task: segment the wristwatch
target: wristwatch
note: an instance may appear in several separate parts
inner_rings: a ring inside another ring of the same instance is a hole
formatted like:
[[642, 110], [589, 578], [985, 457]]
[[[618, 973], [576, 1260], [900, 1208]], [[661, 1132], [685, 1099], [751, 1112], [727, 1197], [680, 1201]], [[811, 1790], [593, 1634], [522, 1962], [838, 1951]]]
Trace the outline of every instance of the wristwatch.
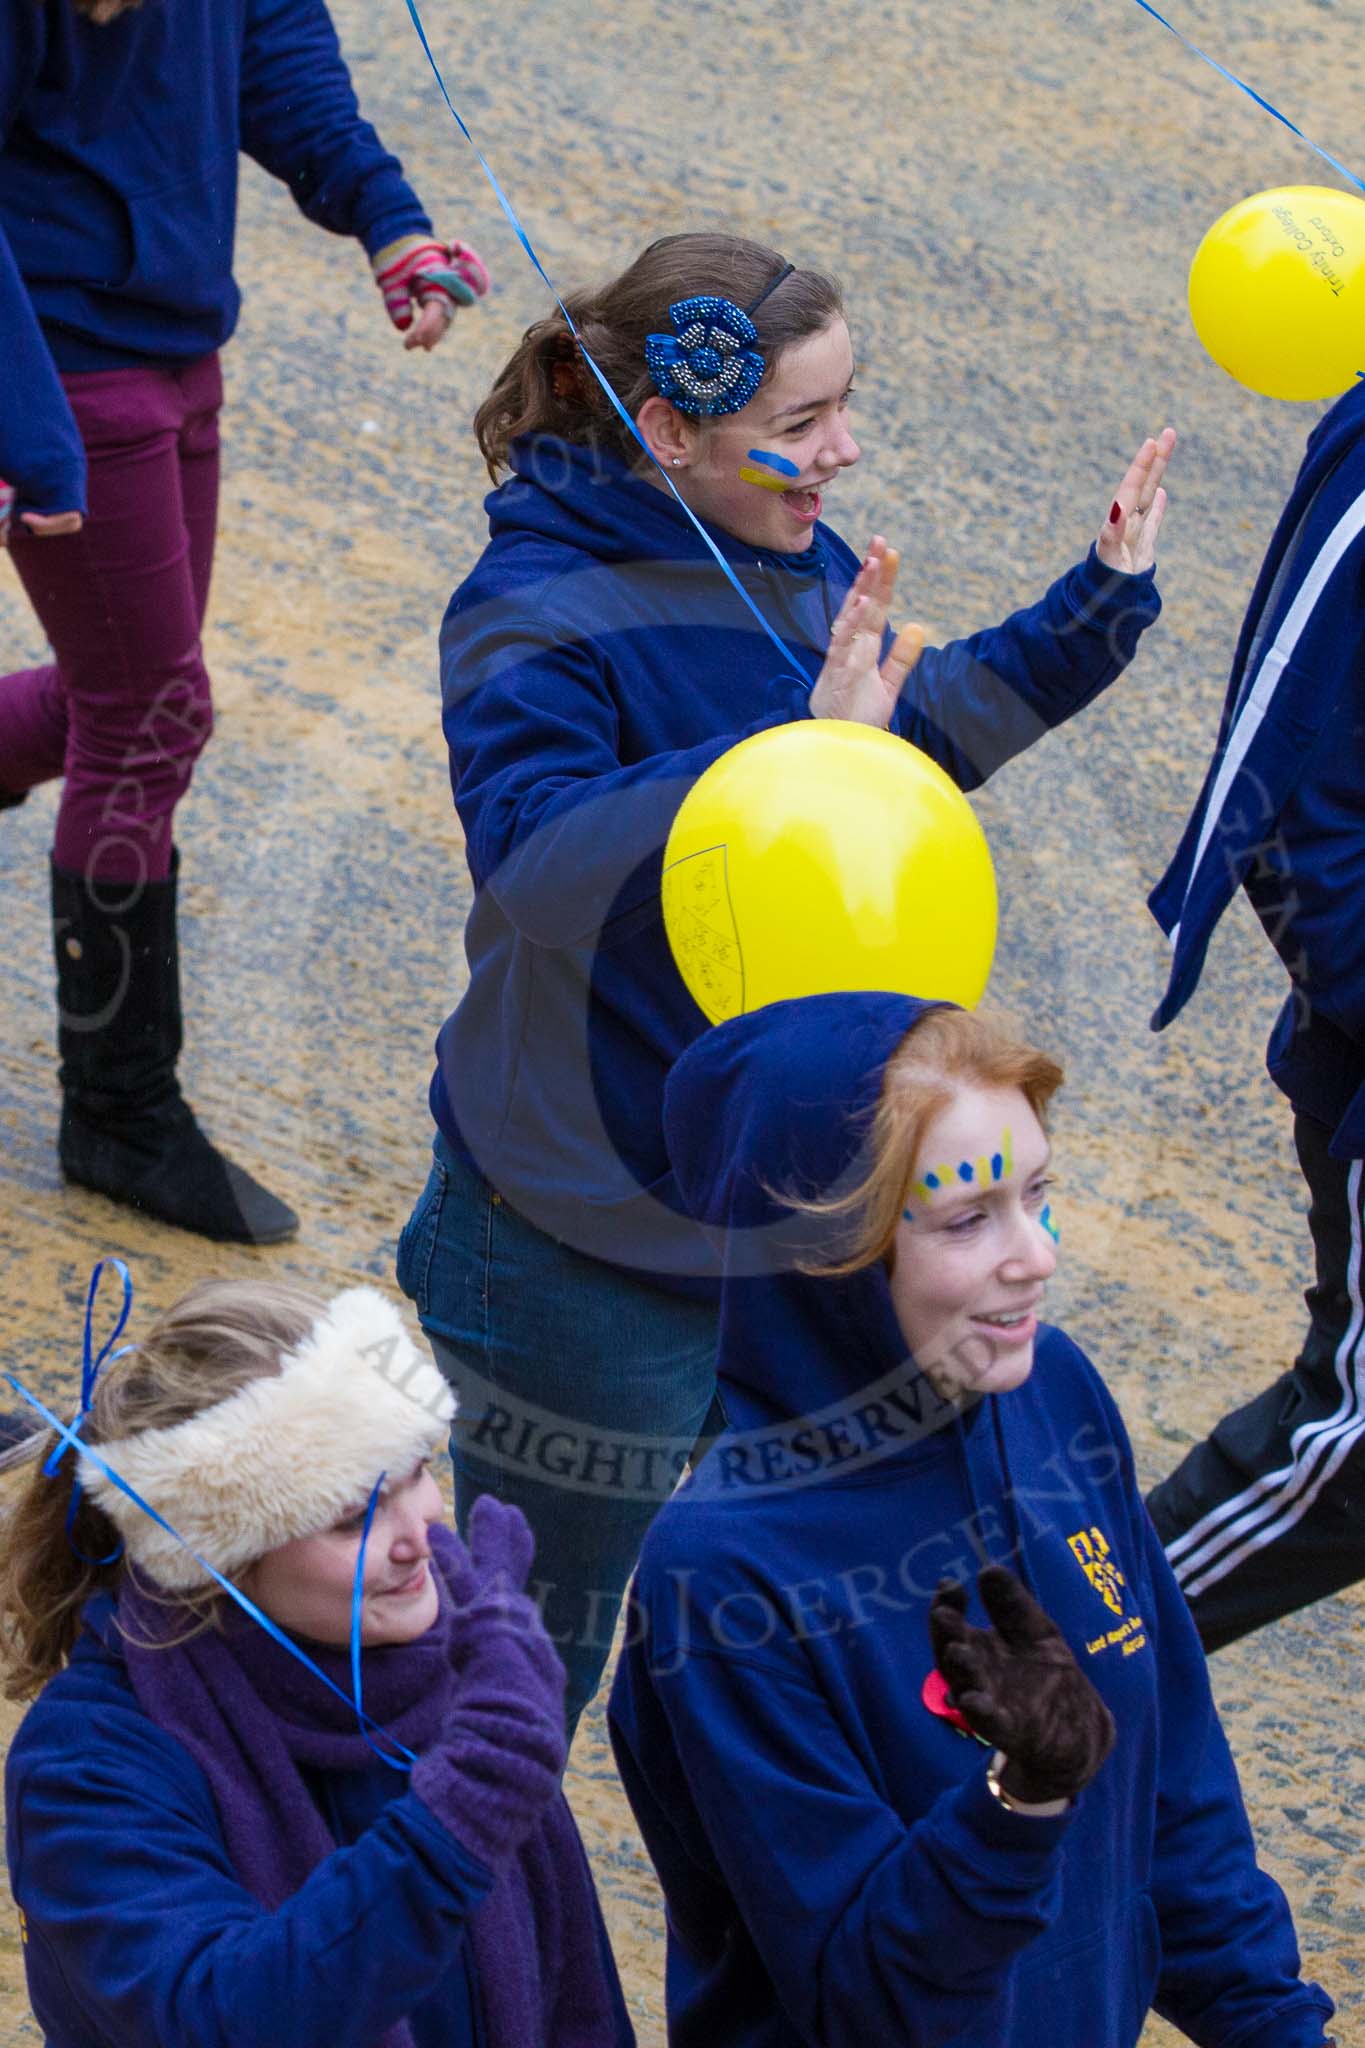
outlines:
[[1037, 1818], [1055, 1817], [1066, 1811], [1072, 1803], [1066, 1797], [1038, 1803], [1023, 1802], [1008, 1793], [1001, 1782], [1001, 1775], [1009, 1760], [1003, 1752], [996, 1750], [992, 1755], [986, 1773], [987, 1785], [994, 1798], [1009, 1811], [1028, 1817]]

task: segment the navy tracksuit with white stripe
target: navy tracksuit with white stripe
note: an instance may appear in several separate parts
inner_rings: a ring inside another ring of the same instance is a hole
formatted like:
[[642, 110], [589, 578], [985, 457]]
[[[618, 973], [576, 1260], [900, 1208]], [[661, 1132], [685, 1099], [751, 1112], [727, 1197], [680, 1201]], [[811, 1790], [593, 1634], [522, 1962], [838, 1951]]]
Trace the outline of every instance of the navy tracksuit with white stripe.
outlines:
[[1365, 520], [1365, 383], [1360, 383], [1320, 421], [1267, 555], [1241, 634], [1213, 761], [1177, 855], [1150, 902], [1172, 945], [1172, 976], [1152, 1024], [1162, 1029], [1194, 993], [1213, 928], [1238, 885], [1244, 887], [1290, 976], [1291, 990], [1267, 1048], [1269, 1072], [1294, 1105], [1297, 1152], [1309, 1189], [1317, 1281], [1306, 1293], [1311, 1325], [1297, 1364], [1256, 1399], [1225, 1418], [1149, 1498], [1150, 1510], [1208, 1650], [1365, 1577], [1365, 1187]]

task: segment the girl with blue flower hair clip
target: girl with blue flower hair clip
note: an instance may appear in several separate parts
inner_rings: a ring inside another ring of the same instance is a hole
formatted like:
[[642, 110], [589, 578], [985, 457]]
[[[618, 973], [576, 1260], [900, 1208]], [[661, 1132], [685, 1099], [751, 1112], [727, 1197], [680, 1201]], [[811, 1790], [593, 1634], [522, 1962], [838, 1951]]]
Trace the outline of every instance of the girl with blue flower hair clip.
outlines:
[[1105, 507], [1094, 542], [1040, 599], [993, 628], [932, 648], [919, 628], [891, 631], [898, 556], [880, 535], [857, 554], [823, 519], [825, 503], [862, 454], [852, 429], [854, 348], [838, 282], [752, 239], [711, 233], [664, 236], [606, 285], [573, 293], [525, 333], [474, 419], [491, 477], [488, 546], [452, 596], [442, 631], [443, 725], [475, 899], [465, 932], [469, 986], [438, 1037], [432, 1169], [399, 1242], [398, 1274], [461, 1401], [452, 1444], [459, 1521], [486, 1490], [519, 1504], [535, 1527], [546, 1614], [568, 1666], [571, 1719], [593, 1694], [612, 1640], [613, 1616], [645, 1531], [713, 1416], [717, 1323], [715, 1251], [682, 1213], [662, 1136], [662, 1095], [671, 1064], [706, 1027], [670, 956], [659, 907], [662, 853], [676, 809], [696, 778], [746, 735], [815, 716], [871, 723], [928, 752], [966, 791], [1093, 700], [1122, 672], [1160, 608], [1153, 568], [1173, 432], [1147, 439]]

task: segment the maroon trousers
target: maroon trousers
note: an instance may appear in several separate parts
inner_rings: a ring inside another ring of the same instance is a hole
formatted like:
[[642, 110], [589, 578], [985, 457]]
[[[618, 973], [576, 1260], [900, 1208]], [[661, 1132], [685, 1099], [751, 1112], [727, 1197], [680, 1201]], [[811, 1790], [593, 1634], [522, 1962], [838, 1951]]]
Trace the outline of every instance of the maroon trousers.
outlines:
[[172, 814], [212, 728], [211, 697], [200, 637], [210, 581], [217, 512], [221, 375], [216, 354], [186, 365], [70, 374], [62, 379], [87, 451], [89, 516], [78, 535], [40, 539], [11, 527], [11, 557], [52, 647], [54, 663], [0, 677], [0, 790], [12, 795], [55, 776], [65, 777], [52, 852], [58, 867], [96, 879], [134, 884], [169, 875]]

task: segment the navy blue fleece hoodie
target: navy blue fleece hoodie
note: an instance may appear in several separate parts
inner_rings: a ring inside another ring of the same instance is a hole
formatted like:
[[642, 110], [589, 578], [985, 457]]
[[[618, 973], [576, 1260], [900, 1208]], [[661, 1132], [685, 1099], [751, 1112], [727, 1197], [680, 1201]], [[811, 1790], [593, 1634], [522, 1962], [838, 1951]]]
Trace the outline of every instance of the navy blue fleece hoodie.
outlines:
[[[802, 556], [767, 555], [714, 528], [711, 536], [786, 649], [785, 661], [742, 604], [673, 500], [609, 455], [544, 437], [513, 445], [514, 476], [487, 499], [492, 537], [476, 568], [451, 599], [442, 631], [443, 724], [476, 897], [465, 931], [470, 987], [440, 1034], [431, 1108], [441, 1130], [532, 1223], [592, 1254], [674, 1279], [695, 1259], [691, 1234], [678, 1226], [660, 1120], [667, 1069], [705, 1025], [667, 950], [660, 907], [662, 852], [675, 811], [695, 779], [743, 736], [806, 715], [836, 612], [859, 565], [849, 547], [823, 524]], [[903, 691], [891, 729], [931, 755], [967, 790], [1093, 699], [1122, 671], [1160, 607], [1152, 575], [1111, 575], [1092, 551], [1034, 605], [972, 638], [926, 650]]]
[[[274, 1912], [247, 1891], [232, 1862], [210, 1782], [182, 1742], [151, 1720], [132, 1689], [113, 1599], [100, 1593], [87, 1604], [69, 1665], [48, 1683], [24, 1717], [5, 1758], [6, 1854], [20, 1925], [30, 2002], [48, 2048], [368, 2048], [405, 2019], [415, 2048], [486, 2048], [489, 2033], [466, 1927], [495, 1884], [495, 1874], [463, 1847], [408, 1784], [407, 1776], [381, 1762], [353, 1771], [304, 1770], [305, 1779], [338, 1849]], [[561, 1901], [545, 1892], [532, 1842], [527, 1866], [543, 1959], [552, 1957], [562, 1925]], [[635, 2039], [615, 1982], [606, 1932], [595, 1899], [592, 1908], [622, 2048]], [[577, 2041], [598, 2022], [565, 2011], [561, 2039]]]
[[85, 510], [85, 457], [57, 373], [190, 360], [215, 350], [233, 332], [240, 303], [232, 275], [239, 151], [244, 150], [290, 187], [303, 212], [326, 229], [359, 237], [370, 254], [401, 233], [431, 231], [428, 218], [358, 107], [324, 0], [148, 0], [104, 25], [77, 14], [71, 0], [0, 0], [0, 476], [17, 490], [16, 512]]
[[[719, 1378], [731, 1426], [647, 1537], [609, 1712], [618, 1763], [668, 1903], [670, 2043], [690, 2048], [1134, 2048], [1151, 2003], [1205, 2048], [1307, 2048], [1322, 2041], [1329, 2000], [1301, 1979], [1291, 1919], [1279, 1888], [1258, 1868], [1232, 1762], [1214, 1710], [1200, 1646], [1141, 1504], [1123, 1423], [1093, 1368], [1059, 1329], [1041, 1330], [1030, 1380], [959, 1415], [936, 1396], [906, 1357], [882, 1267], [839, 1281], [801, 1277], [789, 1261], [819, 1239], [767, 1190], [828, 1191], [852, 1161], [889, 1057], [922, 1007], [897, 996], [828, 996], [775, 1005], [712, 1030], [677, 1062], [666, 1095], [666, 1132], [681, 1191], [702, 1221], [725, 1235]], [[985, 1561], [1007, 1562], [1042, 1600], [1116, 1717], [1117, 1750], [1066, 1814], [1042, 1819], [1008, 1813], [987, 1791], [987, 1751], [927, 1708], [920, 1691], [932, 1665], [926, 1608], [941, 1574], [973, 1584]]]
[[48, 1684], [21, 1723], [6, 1760], [7, 1861], [21, 1920], [30, 2001], [49, 2048], [232, 2048], [232, 2044], [287, 2042], [290, 2048], [369, 2048], [388, 2027], [407, 2017], [416, 2048], [482, 2048], [486, 2035], [467, 1947], [461, 1942], [452, 1964], [452, 1932], [476, 1910], [494, 1882], [389, 1767], [317, 1777], [318, 1798], [330, 1830], [351, 1853], [329, 1857], [279, 1912], [270, 1913], [245, 1890], [231, 1863], [208, 1781], [185, 1747], [150, 1720], [136, 1699], [120, 1649], [115, 1605], [102, 1594], [90, 1602], [69, 1666]]

